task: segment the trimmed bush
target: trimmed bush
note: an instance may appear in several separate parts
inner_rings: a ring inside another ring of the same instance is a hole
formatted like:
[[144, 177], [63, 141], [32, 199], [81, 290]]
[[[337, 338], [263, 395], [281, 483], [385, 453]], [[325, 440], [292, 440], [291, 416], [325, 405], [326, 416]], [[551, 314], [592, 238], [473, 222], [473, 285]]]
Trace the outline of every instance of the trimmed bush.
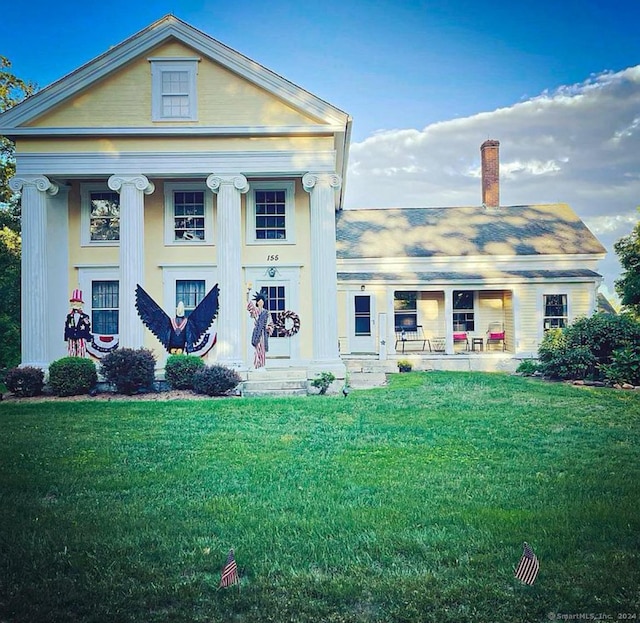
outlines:
[[312, 386], [319, 389], [319, 393], [322, 395], [326, 394], [327, 391], [332, 382], [335, 380], [335, 375], [330, 372], [322, 372], [320, 375], [311, 381]]
[[26, 366], [21, 368], [13, 368], [8, 371], [5, 378], [5, 383], [10, 392], [19, 397], [33, 397], [41, 394], [44, 386], [44, 373], [42, 369], [30, 366]]
[[107, 381], [113, 385], [119, 393], [127, 395], [152, 390], [154, 381], [155, 357], [150, 350], [142, 348], [138, 349], [122, 348], [111, 352], [101, 360], [101, 371]]
[[68, 396], [86, 394], [97, 384], [97, 372], [96, 367], [92, 360], [87, 358], [75, 357], [65, 357], [51, 363], [49, 367], [49, 377], [48, 384], [54, 394], [58, 396]]
[[196, 393], [213, 396], [225, 395], [236, 387], [242, 380], [236, 371], [219, 365], [213, 365], [204, 367], [195, 373], [193, 380], [193, 388]]
[[515, 372], [524, 376], [531, 376], [539, 372], [540, 367], [537, 361], [530, 359], [525, 359], [520, 362]]
[[165, 370], [165, 379], [172, 389], [193, 389], [194, 375], [200, 370], [205, 367], [204, 361], [200, 357], [189, 355], [179, 354], [181, 355], [170, 355], [166, 361]]

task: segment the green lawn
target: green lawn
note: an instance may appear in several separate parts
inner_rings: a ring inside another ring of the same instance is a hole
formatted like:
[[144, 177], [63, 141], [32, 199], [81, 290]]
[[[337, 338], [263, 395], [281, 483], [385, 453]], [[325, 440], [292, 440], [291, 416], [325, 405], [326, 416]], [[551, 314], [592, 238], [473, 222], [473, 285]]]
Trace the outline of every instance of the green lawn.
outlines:
[[[640, 392], [575, 387], [498, 374], [432, 372], [392, 375], [389, 387], [335, 396], [160, 402], [87, 402], [0, 403], [0, 622], [329, 622], [526, 622], [581, 615], [619, 620], [640, 619]], [[513, 578], [524, 541], [530, 542], [541, 563], [540, 574], [532, 588]], [[240, 587], [217, 590], [222, 564], [232, 546], [243, 575]]]

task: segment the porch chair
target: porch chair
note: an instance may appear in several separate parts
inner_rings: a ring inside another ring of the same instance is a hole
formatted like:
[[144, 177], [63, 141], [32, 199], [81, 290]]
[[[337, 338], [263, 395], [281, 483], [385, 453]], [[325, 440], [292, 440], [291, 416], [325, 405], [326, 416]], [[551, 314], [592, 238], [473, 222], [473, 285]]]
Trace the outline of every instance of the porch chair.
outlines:
[[502, 344], [502, 350], [505, 351], [506, 349], [505, 333], [503, 324], [499, 322], [491, 322], [488, 327], [486, 340], [487, 346], [487, 350], [490, 350], [489, 346], [492, 344]]
[[454, 331], [453, 336], [454, 346], [459, 343], [464, 343], [466, 350], [469, 350], [469, 346], [468, 335], [466, 331]]

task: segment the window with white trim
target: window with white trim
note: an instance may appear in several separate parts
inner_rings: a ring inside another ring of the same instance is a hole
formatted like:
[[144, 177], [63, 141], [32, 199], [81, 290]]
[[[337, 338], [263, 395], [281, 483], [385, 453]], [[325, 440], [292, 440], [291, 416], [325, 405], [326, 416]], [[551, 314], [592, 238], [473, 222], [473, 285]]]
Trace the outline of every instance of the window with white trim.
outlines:
[[474, 291], [453, 291], [453, 328], [454, 332], [473, 332], [475, 328], [474, 299]]
[[196, 80], [198, 63], [199, 59], [195, 58], [191, 59], [184, 58], [176, 59], [161, 58], [155, 59], [150, 59], [152, 80], [152, 121], [197, 120], [197, 103]]
[[185, 312], [185, 317], [188, 317], [191, 313], [203, 299], [205, 295], [205, 280], [176, 280], [176, 307], [181, 302], [183, 303]]
[[91, 319], [92, 333], [99, 335], [118, 335], [119, 331], [119, 282], [111, 280], [93, 280], [91, 283]]
[[403, 329], [414, 329], [417, 325], [417, 291], [396, 291], [394, 294], [394, 316], [395, 330], [399, 331]]
[[81, 242], [82, 246], [95, 245], [118, 245], [120, 236], [120, 197], [118, 193], [109, 189], [105, 184], [81, 184]]
[[169, 245], [180, 244], [211, 244], [213, 240], [213, 194], [200, 183], [165, 183], [164, 193], [165, 203], [165, 244]]
[[543, 325], [544, 331], [556, 328], [562, 328], [566, 327], [568, 322], [567, 299], [567, 294], [552, 294], [550, 295], [543, 295], [544, 311]]
[[252, 243], [291, 243], [294, 239], [294, 182], [255, 182], [251, 181], [247, 199], [247, 242]]

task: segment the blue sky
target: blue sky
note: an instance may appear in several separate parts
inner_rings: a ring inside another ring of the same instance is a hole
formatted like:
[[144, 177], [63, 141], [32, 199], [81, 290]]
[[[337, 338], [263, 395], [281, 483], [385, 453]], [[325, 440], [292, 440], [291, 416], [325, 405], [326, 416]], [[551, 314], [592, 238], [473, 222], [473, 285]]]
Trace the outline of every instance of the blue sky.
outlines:
[[568, 202], [609, 249], [609, 258], [600, 266], [610, 290], [619, 270], [612, 243], [632, 230], [640, 203], [640, 8], [639, 0], [471, 1], [353, 1], [300, 2], [239, 0], [232, 2], [161, 0], [100, 3], [74, 1], [47, 3], [36, 0], [28, 4], [4, 3], [0, 54], [9, 58], [17, 75], [44, 87], [170, 12], [350, 114], [353, 118], [353, 145], [346, 185], [347, 207], [479, 204], [479, 146], [486, 137], [501, 141], [502, 204]]

